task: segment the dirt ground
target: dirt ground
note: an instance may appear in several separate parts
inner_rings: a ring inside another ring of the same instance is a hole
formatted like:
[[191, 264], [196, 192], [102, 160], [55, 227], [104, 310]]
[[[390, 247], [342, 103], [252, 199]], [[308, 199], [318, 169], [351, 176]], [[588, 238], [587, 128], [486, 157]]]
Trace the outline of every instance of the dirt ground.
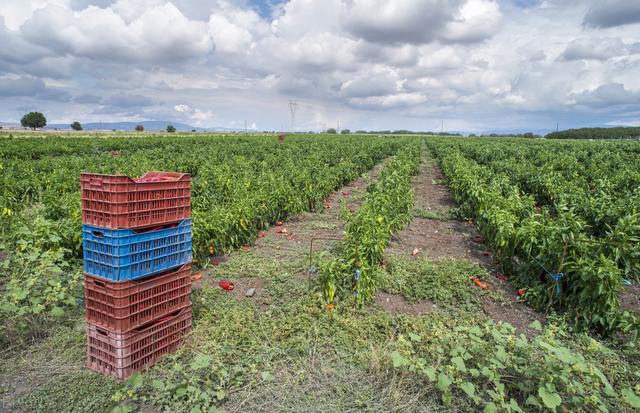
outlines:
[[[505, 298], [504, 303], [487, 298], [482, 307], [487, 316], [496, 321], [508, 322], [525, 334], [531, 335], [535, 332], [527, 327], [533, 320], [544, 321], [544, 317], [525, 304], [518, 301], [516, 290], [506, 281], [502, 281], [495, 277], [497, 270], [490, 253], [482, 243], [474, 241], [474, 237], [480, 235], [471, 223], [448, 219], [434, 219], [414, 218], [413, 222], [395, 235], [386, 251], [408, 257], [449, 258], [465, 258], [482, 266], [492, 275], [486, 280], [489, 288], [500, 292]], [[415, 194], [415, 208], [443, 213], [457, 205], [445, 184], [444, 178], [436, 162], [426, 154], [421, 165], [420, 173], [413, 178]], [[404, 312], [410, 315], [416, 311], [412, 306], [405, 305], [397, 298], [391, 299], [387, 296], [381, 304], [377, 298], [376, 302], [393, 312]], [[428, 307], [433, 304], [420, 302], [416, 304]], [[477, 288], [470, 280], [469, 288]]]
[[401, 295], [382, 292], [378, 292], [375, 297], [374, 302], [388, 312], [394, 314], [398, 314], [421, 315], [433, 311], [434, 305], [430, 300], [423, 300], [416, 303], [410, 303]]

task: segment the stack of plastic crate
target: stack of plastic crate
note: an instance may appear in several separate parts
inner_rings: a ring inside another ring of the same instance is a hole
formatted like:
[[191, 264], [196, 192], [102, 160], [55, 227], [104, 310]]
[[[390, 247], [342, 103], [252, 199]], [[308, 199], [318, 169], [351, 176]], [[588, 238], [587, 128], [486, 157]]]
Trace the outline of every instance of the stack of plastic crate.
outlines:
[[91, 369], [123, 379], [154, 364], [159, 358], [177, 348], [191, 328], [191, 270], [192, 248], [190, 178], [188, 174], [158, 172], [150, 172], [137, 179], [116, 175], [81, 174], [83, 238], [86, 308], [86, 326], [88, 346], [87, 365]]

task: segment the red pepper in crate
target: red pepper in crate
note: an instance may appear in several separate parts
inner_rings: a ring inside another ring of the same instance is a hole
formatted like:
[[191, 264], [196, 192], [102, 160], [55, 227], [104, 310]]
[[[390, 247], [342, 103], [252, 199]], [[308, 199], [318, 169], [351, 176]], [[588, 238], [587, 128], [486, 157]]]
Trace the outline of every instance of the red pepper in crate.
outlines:
[[219, 283], [220, 288], [224, 289], [226, 291], [233, 291], [234, 289], [234, 284], [232, 281], [220, 280]]

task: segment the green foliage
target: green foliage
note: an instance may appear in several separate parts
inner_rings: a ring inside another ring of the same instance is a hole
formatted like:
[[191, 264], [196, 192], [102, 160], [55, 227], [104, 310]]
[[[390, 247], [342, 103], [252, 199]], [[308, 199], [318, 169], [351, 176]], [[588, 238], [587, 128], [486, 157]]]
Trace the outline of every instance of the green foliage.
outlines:
[[335, 128], [328, 128], [326, 131], [327, 134], [336, 134], [337, 132]]
[[340, 132], [341, 134], [346, 135], [350, 134], [352, 132], [348, 129], [342, 129]]
[[[614, 172], [624, 157], [631, 164], [640, 160], [635, 153], [622, 152], [622, 148], [632, 150], [638, 146], [624, 142], [621, 148], [608, 142], [599, 144], [599, 155], [593, 155], [594, 149], [582, 143], [547, 142], [519, 143], [515, 141], [492, 141], [492, 148], [479, 140], [431, 141], [430, 146], [438, 153], [444, 173], [463, 214], [472, 217], [506, 272], [515, 273], [516, 286], [526, 288], [526, 299], [540, 310], [548, 311], [552, 308], [565, 310], [579, 324], [607, 334], [621, 330], [638, 332], [640, 324], [635, 316], [619, 314], [619, 293], [622, 287], [622, 277], [637, 278], [637, 258], [640, 254], [640, 229], [638, 213], [627, 206], [635, 204], [640, 195], [633, 183], [640, 182], [640, 173], [632, 169]], [[554, 274], [563, 273], [557, 285], [546, 270]], [[588, 160], [595, 156], [605, 164], [595, 164]], [[606, 161], [606, 155], [614, 158]]]
[[140, 132], [144, 131], [144, 126], [142, 125], [136, 125], [134, 129], [136, 129], [134, 130]]
[[76, 307], [82, 275], [78, 262], [69, 259], [71, 251], [61, 247], [61, 239], [56, 233], [59, 225], [38, 214], [39, 208], [27, 212], [27, 217], [12, 235], [9, 241], [13, 246], [0, 263], [0, 287], [3, 291], [0, 301], [0, 314], [3, 321], [0, 327], [3, 338], [16, 341], [20, 338], [16, 333], [26, 331], [37, 323], [44, 322], [52, 318], [64, 316], [66, 309]]
[[[539, 409], [554, 411], [587, 411], [616, 412], [631, 411], [637, 401], [637, 397], [627, 382], [614, 383], [623, 391], [616, 391], [613, 384], [602, 371], [596, 357], [608, 351], [591, 341], [589, 350], [581, 353], [567, 346], [559, 337], [565, 333], [552, 325], [546, 332], [530, 340], [524, 335], [516, 335], [513, 327], [508, 324], [497, 324], [489, 321], [479, 325], [455, 327], [452, 331], [439, 330], [437, 344], [400, 336], [395, 349], [389, 355], [394, 368], [411, 372], [434, 384], [441, 394], [444, 405], [460, 404], [474, 406], [473, 410], [515, 412], [521, 412]], [[530, 327], [541, 329], [539, 323]]]
[[387, 256], [385, 260], [385, 267], [380, 279], [379, 288], [387, 292], [400, 294], [410, 302], [415, 302], [427, 299], [432, 301], [441, 307], [472, 310], [478, 308], [482, 296], [487, 294], [485, 290], [480, 290], [471, 283], [470, 278], [475, 277], [479, 279], [486, 277], [486, 271], [476, 264], [466, 260], [458, 259], [447, 259], [434, 261], [422, 258], [408, 260], [398, 256]]
[[380, 175], [379, 181], [371, 185], [364, 203], [355, 214], [345, 212], [348, 222], [342, 245], [343, 250], [340, 257], [333, 261], [320, 263], [320, 284], [327, 302], [332, 305], [337, 292], [344, 297], [351, 292], [355, 293], [357, 303], [361, 305], [374, 297], [377, 287], [378, 267], [383, 261], [383, 254], [392, 234], [398, 231], [411, 220], [410, 212], [413, 206], [413, 190], [411, 186], [411, 176], [416, 173], [420, 157], [420, 146], [409, 146], [401, 151], [396, 157], [385, 166]]
[[21, 125], [24, 127], [28, 127], [33, 129], [40, 128], [46, 126], [46, 118], [42, 113], [38, 112], [30, 112], [21, 118]]
[[75, 121], [69, 126], [75, 131], [82, 131], [83, 129], [82, 125], [77, 121]]
[[168, 125], [166, 129], [166, 130], [168, 133], [172, 133], [176, 132], [176, 128], [172, 125]]
[[588, 128], [570, 129], [562, 131], [554, 132], [547, 134], [544, 138], [551, 139], [636, 139], [640, 138], [640, 127], [612, 127], [610, 128]]

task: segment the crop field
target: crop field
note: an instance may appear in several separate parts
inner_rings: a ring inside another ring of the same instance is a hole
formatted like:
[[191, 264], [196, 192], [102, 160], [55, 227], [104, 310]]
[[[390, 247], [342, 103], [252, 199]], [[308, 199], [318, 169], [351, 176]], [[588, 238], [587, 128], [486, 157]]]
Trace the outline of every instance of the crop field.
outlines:
[[[0, 412], [240, 412], [245, 411], [346, 412], [541, 412], [633, 412], [640, 408], [640, 298], [640, 143], [631, 141], [592, 141], [420, 136], [288, 135], [281, 141], [272, 135], [173, 134], [132, 136], [0, 134]], [[198, 277], [193, 290], [193, 330], [184, 346], [151, 368], [122, 383], [85, 368], [86, 353], [79, 175], [82, 171], [137, 176], [153, 170], [186, 172], [192, 175], [193, 245]], [[219, 280], [233, 280], [237, 289], [228, 292], [218, 287]]]

